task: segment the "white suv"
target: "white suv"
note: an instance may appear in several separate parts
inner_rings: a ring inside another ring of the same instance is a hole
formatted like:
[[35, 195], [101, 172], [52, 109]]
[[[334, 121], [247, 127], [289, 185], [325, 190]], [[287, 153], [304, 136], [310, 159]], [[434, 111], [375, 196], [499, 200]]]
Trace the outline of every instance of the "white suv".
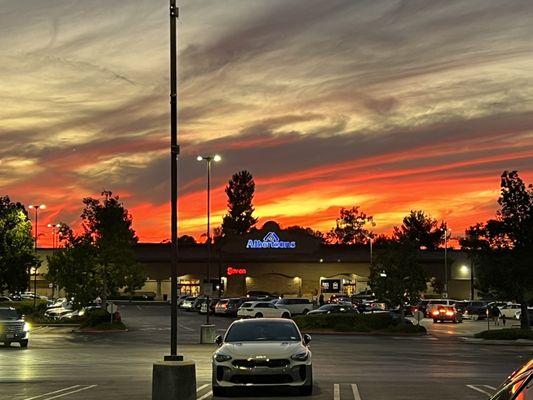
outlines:
[[290, 318], [291, 314], [289, 310], [282, 308], [280, 308], [273, 304], [269, 302], [255, 301], [250, 302], [246, 302], [242, 304], [237, 313], [237, 316], [243, 318], [261, 318], [265, 317], [270, 318]]
[[299, 314], [306, 314], [314, 308], [311, 303], [308, 299], [302, 298], [285, 298], [279, 300], [275, 303], [277, 307], [284, 308], [290, 311], [292, 315]]

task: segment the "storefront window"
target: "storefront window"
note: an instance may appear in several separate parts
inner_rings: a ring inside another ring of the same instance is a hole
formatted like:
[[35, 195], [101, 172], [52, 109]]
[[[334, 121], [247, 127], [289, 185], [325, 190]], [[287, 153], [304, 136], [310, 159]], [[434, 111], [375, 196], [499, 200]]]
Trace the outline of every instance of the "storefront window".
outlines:
[[192, 279], [180, 279], [178, 282], [179, 294], [183, 295], [185, 294], [193, 296], [198, 296], [200, 293], [200, 280]]

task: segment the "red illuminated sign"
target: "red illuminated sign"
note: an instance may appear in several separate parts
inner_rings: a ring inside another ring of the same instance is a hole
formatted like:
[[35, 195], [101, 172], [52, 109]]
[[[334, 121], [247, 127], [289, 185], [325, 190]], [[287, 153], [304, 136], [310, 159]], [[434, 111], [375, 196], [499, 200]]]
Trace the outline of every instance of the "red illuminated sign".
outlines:
[[227, 270], [227, 274], [228, 276], [237, 275], [245, 275], [247, 274], [247, 270], [244, 268], [238, 268], [228, 267]]

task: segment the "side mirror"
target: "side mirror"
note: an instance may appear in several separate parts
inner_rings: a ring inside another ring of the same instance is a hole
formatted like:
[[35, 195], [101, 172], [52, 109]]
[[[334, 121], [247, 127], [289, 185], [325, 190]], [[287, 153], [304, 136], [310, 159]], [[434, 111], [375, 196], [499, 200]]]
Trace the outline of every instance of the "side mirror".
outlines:
[[221, 346], [223, 342], [223, 337], [220, 335], [218, 335], [215, 339], [215, 343], [219, 346]]
[[311, 336], [308, 334], [304, 334], [303, 336], [303, 340], [306, 346], [307, 345], [309, 344], [311, 340]]

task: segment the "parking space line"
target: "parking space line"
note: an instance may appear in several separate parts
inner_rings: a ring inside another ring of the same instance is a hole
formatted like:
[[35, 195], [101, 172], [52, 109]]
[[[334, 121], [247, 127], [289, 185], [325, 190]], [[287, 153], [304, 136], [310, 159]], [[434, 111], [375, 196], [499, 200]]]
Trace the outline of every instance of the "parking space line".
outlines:
[[49, 397], [43, 400], [51, 400], [65, 396], [83, 391], [96, 387], [98, 385], [91, 385], [89, 386], [83, 387], [79, 389], [65, 393], [60, 394], [52, 397]]
[[31, 400], [40, 398], [48, 395], [52, 395], [55, 394], [69, 390], [74, 389], [80, 386], [81, 385], [75, 385], [73, 386], [72, 386], [61, 389], [51, 392], [43, 394], [28, 398], [24, 399], [25, 400]]
[[358, 388], [357, 384], [351, 384], [351, 387], [354, 398], [354, 400], [361, 400], [361, 397]]
[[340, 400], [340, 388], [339, 384], [334, 384], [334, 400]]
[[489, 389], [494, 390], [494, 391], [497, 390], [495, 387], [489, 385], [485, 385], [483, 386]]
[[189, 331], [194, 331], [194, 329], [183, 325], [182, 324], [178, 324], [179, 327]]
[[198, 387], [196, 391], [199, 392], [208, 386], [208, 384], [205, 384], [203, 385], [199, 387]]
[[480, 388], [475, 385], [465, 385], [469, 388], [484, 394], [490, 397], [492, 396], [492, 393], [486, 391]]
[[214, 392], [210, 391], [208, 392], [202, 396], [196, 399], [199, 400], [203, 400], [212, 395], [213, 393]]

